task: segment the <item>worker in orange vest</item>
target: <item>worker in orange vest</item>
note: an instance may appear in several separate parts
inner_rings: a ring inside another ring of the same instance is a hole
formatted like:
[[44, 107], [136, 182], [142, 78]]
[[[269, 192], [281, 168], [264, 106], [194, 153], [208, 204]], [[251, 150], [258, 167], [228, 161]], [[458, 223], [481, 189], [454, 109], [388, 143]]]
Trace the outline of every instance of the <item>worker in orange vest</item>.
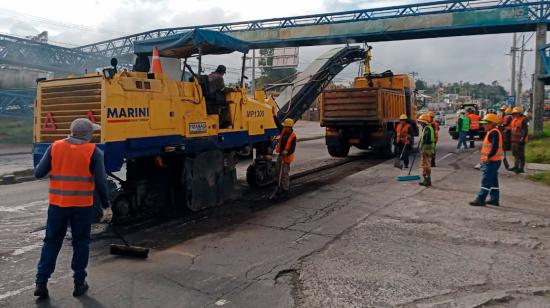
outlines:
[[500, 123], [502, 126], [505, 122], [506, 115], [506, 111], [509, 107], [506, 105], [502, 105], [498, 114], [498, 115], [500, 119]]
[[470, 121], [469, 135], [470, 143], [470, 148], [475, 148], [474, 137], [479, 134], [480, 122], [480, 118], [478, 114], [473, 110], [470, 110], [467, 116], [469, 117]]
[[512, 114], [513, 118], [510, 125], [511, 131], [511, 141], [512, 153], [515, 159], [514, 166], [511, 170], [518, 174], [524, 172], [525, 160], [525, 145], [528, 140], [528, 121], [527, 117], [523, 115], [523, 108], [518, 106], [513, 108]]
[[437, 143], [439, 138], [439, 134], [440, 128], [439, 124], [435, 119], [435, 114], [432, 110], [427, 114], [431, 117], [431, 121], [430, 124], [434, 129], [434, 138], [435, 136], [434, 144], [434, 149], [432, 158], [431, 163], [431, 167], [436, 167], [436, 161]]
[[504, 112], [504, 117], [501, 117], [502, 122], [501, 123], [501, 130], [503, 134], [504, 146], [504, 151], [510, 151], [511, 149], [511, 124], [513, 119], [512, 114], [513, 109], [509, 106]]
[[42, 299], [48, 297], [47, 282], [54, 271], [58, 254], [62, 246], [68, 226], [70, 223], [72, 236], [73, 255], [71, 267], [74, 272], [74, 285], [73, 296], [81, 296], [89, 289], [85, 279], [87, 275], [86, 271], [89, 255], [90, 235], [94, 201], [94, 191], [97, 191], [103, 208], [100, 222], [110, 222], [112, 215], [106, 182], [106, 177], [103, 154], [91, 141], [93, 136], [93, 131], [100, 129], [99, 125], [94, 124], [88, 119], [80, 118], [73, 121], [70, 126], [70, 136], [65, 139], [56, 141], [48, 148], [35, 170], [35, 178], [41, 178], [49, 174], [49, 203], [45, 237], [37, 270], [35, 295]]
[[[487, 204], [499, 206], [499, 193], [498, 170], [500, 167], [503, 157], [503, 139], [501, 131], [499, 130], [497, 126], [500, 122], [500, 118], [495, 114], [487, 114], [483, 119], [485, 129], [487, 133], [484, 138], [481, 150], [481, 168], [482, 170], [481, 187], [480, 191], [476, 199], [468, 204], [475, 206], [484, 206]], [[490, 200], [486, 202], [487, 196], [490, 196]]]
[[408, 119], [407, 115], [403, 114], [400, 116], [400, 120], [396, 127], [396, 137], [395, 142], [396, 168], [401, 166], [400, 162], [403, 161], [404, 168], [408, 168], [411, 143], [413, 139], [413, 133], [412, 126], [408, 123]]
[[283, 121], [281, 129], [281, 131], [276, 149], [276, 153], [279, 153], [277, 164], [278, 185], [274, 193], [272, 194], [271, 199], [276, 199], [280, 197], [288, 197], [290, 186], [290, 165], [294, 160], [294, 155], [296, 147], [296, 135], [293, 130], [294, 123], [293, 119], [288, 118]]

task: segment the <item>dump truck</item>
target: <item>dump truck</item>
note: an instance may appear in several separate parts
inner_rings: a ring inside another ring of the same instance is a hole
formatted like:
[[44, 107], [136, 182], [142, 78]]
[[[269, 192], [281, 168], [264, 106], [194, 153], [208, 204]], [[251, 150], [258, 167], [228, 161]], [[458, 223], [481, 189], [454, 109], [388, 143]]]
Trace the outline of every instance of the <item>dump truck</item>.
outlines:
[[413, 79], [408, 74], [393, 74], [390, 70], [380, 74], [375, 74], [370, 72], [371, 48], [369, 47], [366, 54], [364, 75], [359, 77], [355, 78], [353, 88], [334, 89], [322, 91], [320, 102], [320, 120], [321, 126], [326, 128], [326, 144], [329, 154], [334, 157], [347, 157], [351, 146], [365, 150], [370, 149], [374, 150], [384, 157], [390, 157], [394, 156], [395, 128], [401, 114], [406, 114], [409, 118], [416, 136], [418, 133], [416, 122], [415, 88]]

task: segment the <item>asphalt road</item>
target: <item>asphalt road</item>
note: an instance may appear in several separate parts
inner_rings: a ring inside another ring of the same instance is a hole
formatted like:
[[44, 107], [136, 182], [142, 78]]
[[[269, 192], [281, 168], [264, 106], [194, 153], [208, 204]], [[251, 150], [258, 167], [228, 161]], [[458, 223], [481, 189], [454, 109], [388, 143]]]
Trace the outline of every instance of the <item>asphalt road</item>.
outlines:
[[[438, 150], [438, 166], [434, 171], [434, 188], [425, 189], [414, 182], [397, 182], [394, 177], [401, 174], [390, 161], [379, 164], [370, 156], [354, 152], [359, 158], [336, 169], [315, 174], [293, 181], [293, 187], [300, 187], [291, 199], [275, 203], [262, 199], [262, 193], [252, 193], [241, 200], [204, 214], [191, 221], [178, 219], [154, 225], [144, 225], [127, 233], [130, 242], [153, 249], [148, 260], [132, 260], [108, 255], [107, 244], [118, 241], [107, 233], [99, 233], [93, 243], [89, 281], [91, 288], [87, 296], [77, 299], [70, 296], [73, 281], [70, 277], [70, 241], [64, 247], [50, 287], [51, 300], [38, 302], [32, 297], [33, 279], [45, 208], [45, 182], [29, 182], [0, 188], [2, 222], [0, 272], [0, 306], [13, 307], [286, 307], [491, 307], [548, 307], [550, 303], [550, 232], [550, 192], [548, 188], [507, 173], [500, 176], [503, 188], [502, 207], [473, 208], [466, 205], [479, 189], [479, 171], [472, 169], [480, 154], [472, 150], [454, 154], [454, 142], [444, 135]], [[334, 160], [327, 157], [322, 140], [299, 143], [299, 155], [293, 170], [303, 170]]]

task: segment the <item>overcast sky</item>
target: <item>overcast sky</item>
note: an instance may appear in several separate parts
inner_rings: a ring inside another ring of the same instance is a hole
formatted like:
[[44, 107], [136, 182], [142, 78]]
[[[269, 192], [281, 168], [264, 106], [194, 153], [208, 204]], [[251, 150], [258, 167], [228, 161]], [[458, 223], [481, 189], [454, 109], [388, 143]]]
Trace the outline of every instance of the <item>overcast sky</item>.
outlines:
[[[0, 32], [21, 36], [35, 34], [48, 29], [51, 42], [71, 47], [125, 35], [159, 28], [205, 24], [329, 12], [410, 3], [417, 3], [422, 1], [384, 0], [309, 0], [305, 1], [289, 0], [257, 0], [253, 1], [235, 0], [65, 0], [31, 1], [27, 0], [9, 1], [3, 0], [0, 10]], [[395, 72], [417, 72], [422, 78], [431, 82], [444, 81], [442, 82], [464, 81], [489, 83], [496, 80], [508, 89], [510, 82], [510, 57], [506, 55], [510, 49], [513, 34], [492, 35], [374, 43], [374, 69], [380, 72], [390, 68]], [[321, 46], [317, 47], [300, 48], [300, 58], [302, 67], [326, 50], [335, 46]], [[534, 65], [534, 54], [530, 51], [525, 58], [526, 70], [524, 80], [525, 88], [529, 88], [531, 75]], [[339, 75], [340, 79], [352, 78], [357, 70], [357, 66], [353, 66]], [[230, 66], [238, 68], [238, 58], [228, 60]], [[529, 49], [534, 49], [534, 37], [526, 44]], [[219, 59], [207, 59], [213, 64]], [[526, 38], [530, 38], [532, 33], [526, 33]]]

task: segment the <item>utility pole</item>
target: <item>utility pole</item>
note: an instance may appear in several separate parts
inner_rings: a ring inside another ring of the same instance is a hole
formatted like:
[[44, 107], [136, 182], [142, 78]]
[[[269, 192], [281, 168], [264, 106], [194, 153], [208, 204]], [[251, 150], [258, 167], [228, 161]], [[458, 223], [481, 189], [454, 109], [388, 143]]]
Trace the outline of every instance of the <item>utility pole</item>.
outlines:
[[510, 54], [512, 58], [511, 71], [511, 83], [510, 96], [515, 97], [516, 97], [516, 63], [517, 39], [517, 35], [515, 32], [513, 35], [513, 44], [510, 51]]
[[525, 52], [531, 51], [533, 50], [526, 50], [525, 47], [525, 35], [526, 34], [522, 35], [522, 43], [520, 53], [520, 61], [518, 77], [517, 91], [516, 100], [516, 105], [520, 104], [522, 100], [522, 94], [523, 88], [522, 90], [523, 82], [523, 78], [524, 58]]
[[544, 86], [545, 86], [544, 82], [540, 79], [544, 74], [544, 67], [542, 60], [541, 50], [546, 44], [546, 39], [547, 25], [542, 23], [537, 25], [536, 31], [535, 70], [533, 100], [533, 132], [535, 137], [542, 136], [543, 132], [544, 97], [545, 91]]

